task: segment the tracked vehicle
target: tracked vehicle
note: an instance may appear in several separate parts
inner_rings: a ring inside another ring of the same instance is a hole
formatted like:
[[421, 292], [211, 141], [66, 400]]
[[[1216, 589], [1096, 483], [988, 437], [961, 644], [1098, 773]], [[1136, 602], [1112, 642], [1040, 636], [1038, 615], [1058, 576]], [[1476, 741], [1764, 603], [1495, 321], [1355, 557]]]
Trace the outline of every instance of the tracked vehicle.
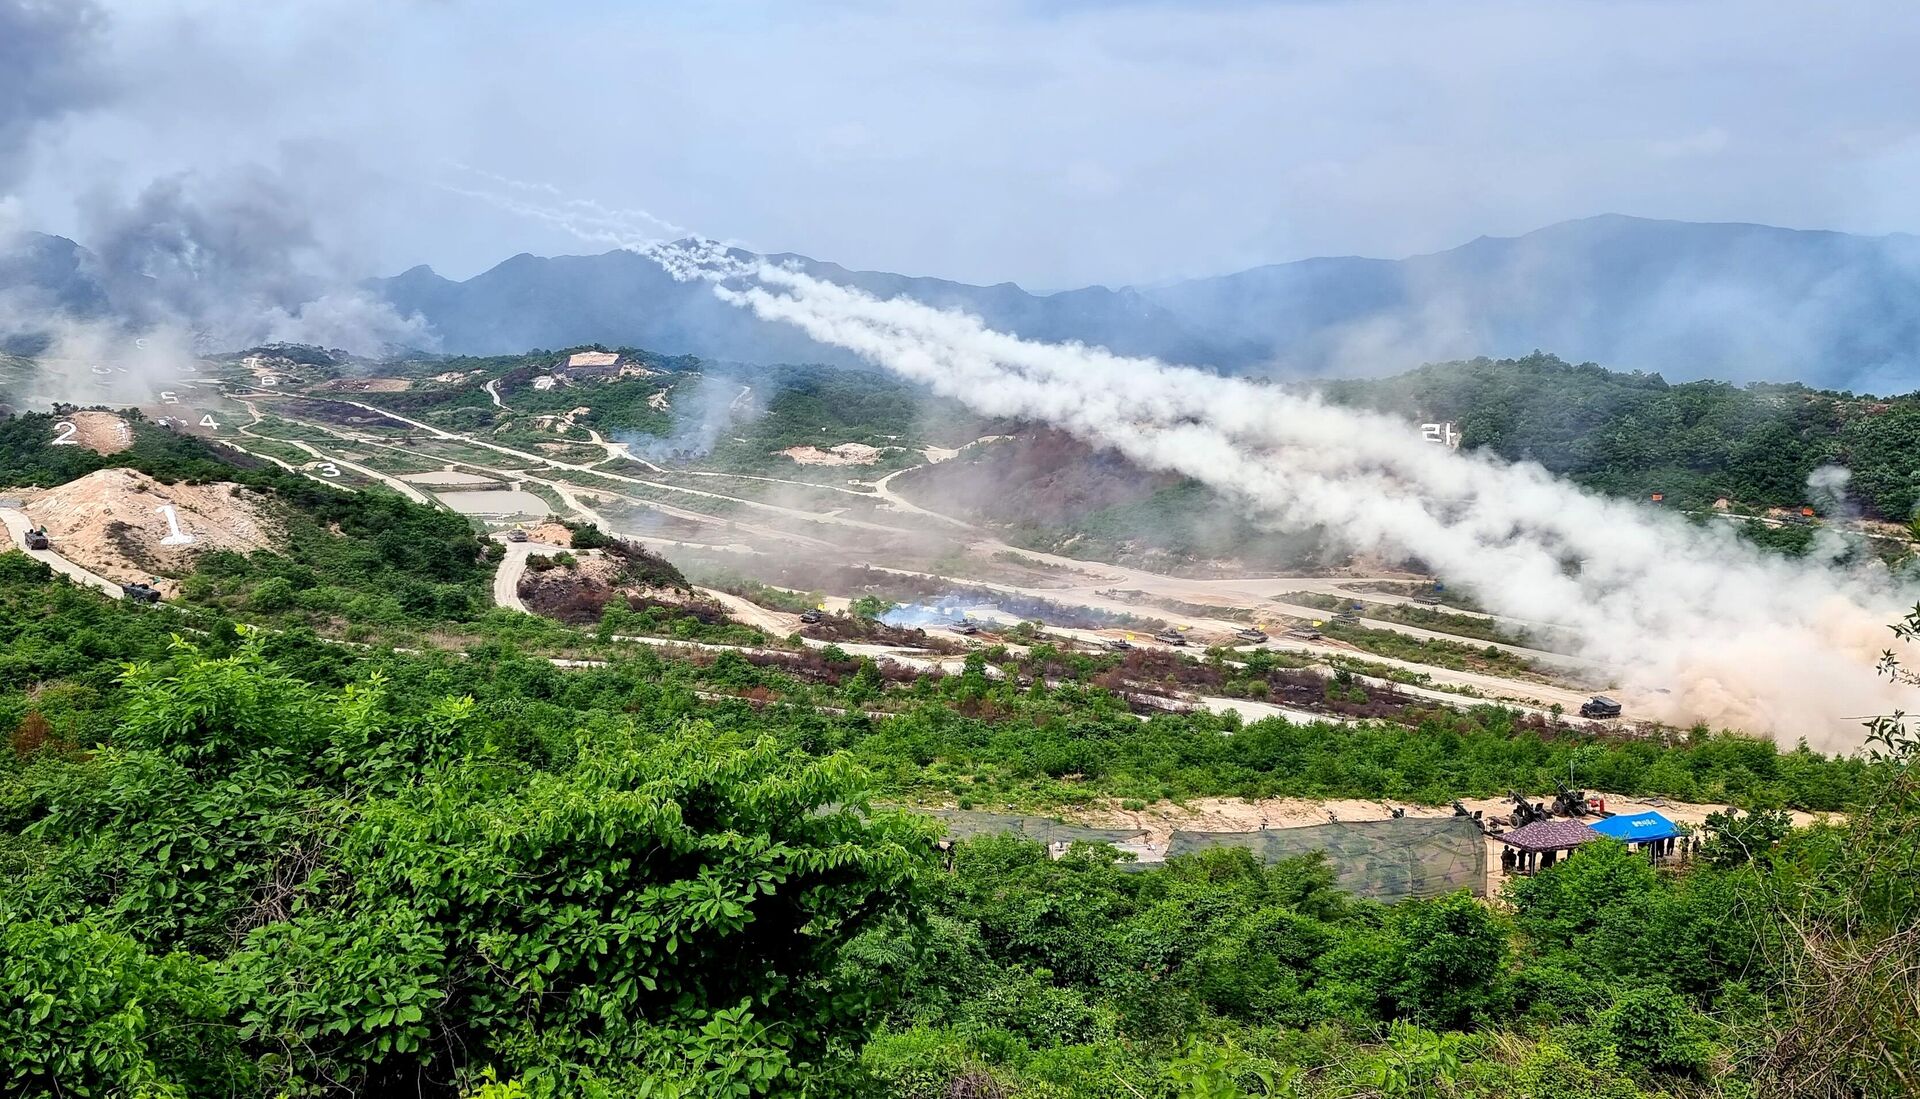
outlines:
[[152, 605], [161, 602], [161, 593], [156, 589], [145, 583], [125, 583], [120, 586], [126, 598], [137, 603]]
[[1620, 703], [1606, 696], [1594, 696], [1587, 702], [1582, 704], [1579, 711], [1581, 716], [1589, 718], [1617, 718], [1621, 716], [1622, 708]]

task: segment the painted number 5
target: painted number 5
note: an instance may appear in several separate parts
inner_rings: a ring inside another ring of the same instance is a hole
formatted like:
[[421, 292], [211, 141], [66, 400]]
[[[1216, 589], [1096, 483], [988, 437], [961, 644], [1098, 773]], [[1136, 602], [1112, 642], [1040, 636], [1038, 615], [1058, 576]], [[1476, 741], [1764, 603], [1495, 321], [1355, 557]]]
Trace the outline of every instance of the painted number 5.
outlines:
[[192, 544], [195, 540], [193, 536], [182, 529], [179, 523], [174, 507], [170, 505], [163, 505], [155, 510], [165, 516], [169, 529], [169, 535], [161, 540], [161, 544], [169, 546]]

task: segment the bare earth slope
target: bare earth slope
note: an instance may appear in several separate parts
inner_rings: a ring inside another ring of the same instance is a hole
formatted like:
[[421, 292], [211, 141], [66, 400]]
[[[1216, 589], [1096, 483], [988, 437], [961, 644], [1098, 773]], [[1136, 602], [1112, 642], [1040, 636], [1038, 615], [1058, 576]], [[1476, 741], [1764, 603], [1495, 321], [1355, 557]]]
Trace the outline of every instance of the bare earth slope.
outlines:
[[229, 482], [166, 485], [130, 469], [107, 469], [26, 497], [24, 509], [34, 524], [45, 529], [55, 549], [64, 556], [100, 574], [122, 581], [185, 575], [198, 557], [219, 548], [244, 553], [273, 546], [283, 535], [261, 494]]

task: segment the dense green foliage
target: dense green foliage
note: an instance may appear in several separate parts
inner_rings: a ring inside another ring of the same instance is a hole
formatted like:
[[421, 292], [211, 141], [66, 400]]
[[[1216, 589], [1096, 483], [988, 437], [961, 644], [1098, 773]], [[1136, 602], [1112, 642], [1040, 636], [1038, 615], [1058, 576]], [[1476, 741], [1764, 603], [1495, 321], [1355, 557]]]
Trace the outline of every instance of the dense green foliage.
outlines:
[[[164, 482], [231, 479], [236, 467], [235, 456], [220, 453], [198, 438], [146, 423], [131, 411], [122, 414], [130, 423], [134, 439], [128, 449], [106, 456], [84, 446], [52, 446], [61, 415], [30, 413], [0, 419], [0, 487], [55, 486], [106, 468], [134, 468]], [[257, 463], [241, 457], [239, 467], [251, 470]]]
[[342, 691], [321, 691], [284, 675], [252, 645], [218, 660], [180, 649], [165, 663], [133, 665], [122, 678], [126, 701], [111, 744], [88, 754], [37, 750], [0, 769], [0, 831], [7, 855], [0, 887], [0, 1027], [11, 1025], [0, 1067], [8, 1092], [55, 1087], [73, 1094], [309, 1093], [335, 1084], [361, 1093], [399, 1087], [445, 1093], [489, 1068], [511, 1073], [537, 1095], [630, 1094], [646, 1080], [658, 1095], [783, 1093], [851, 1071], [844, 1039], [858, 1032], [873, 990], [835, 974], [846, 939], [908, 902], [930, 846], [926, 827], [858, 812], [860, 789], [843, 760], [800, 761], [772, 744], [731, 741], [695, 724], [658, 737], [607, 724], [563, 734], [537, 754], [484, 735], [469, 699], [399, 700], [376, 678]]
[[[971, 840], [940, 870], [925, 825], [858, 809], [869, 792], [1055, 805], [1087, 796], [1282, 792], [1433, 800], [1514, 785], [1536, 788], [1573, 765], [1586, 784], [1849, 809], [1887, 786], [1885, 768], [1708, 735], [1675, 747], [1540, 737], [1491, 708], [1414, 727], [1239, 725], [1203, 714], [1138, 720], [1092, 684], [1027, 689], [979, 673], [889, 685], [849, 659], [821, 701], [911, 703], [894, 719], [702, 702], [694, 691], [806, 688], [790, 674], [724, 654], [706, 664], [641, 652], [598, 668], [561, 669], [493, 643], [460, 658], [338, 648], [301, 633], [243, 636], [189, 614], [106, 603], [17, 554], [0, 555], [1, 726], [15, 730], [0, 773], [0, 1090], [152, 1095], [321, 1094], [329, 1087], [446, 1095], [811, 1094], [944, 1097], [965, 1086], [1030, 1096], [1447, 1094], [1492, 1097], [1719, 1093], [1796, 1002], [1778, 977], [1784, 943], [1772, 907], [1808, 888], [1831, 897], [1833, 859], [1856, 842], [1828, 829], [1781, 838], [1770, 816], [1726, 818], [1703, 863], [1677, 876], [1606, 845], [1513, 888], [1510, 918], [1461, 896], [1383, 907], [1340, 895], [1325, 868], [1299, 862], [1263, 867], [1228, 851], [1129, 873], [1102, 847], [1057, 860], [1017, 839]], [[186, 627], [210, 629], [195, 652], [166, 636]]]
[[1704, 508], [1720, 497], [1760, 507], [1826, 506], [1808, 495], [1807, 476], [1820, 465], [1836, 462], [1852, 471], [1851, 490], [1872, 513], [1904, 523], [1920, 505], [1920, 401], [1910, 397], [1888, 400], [1817, 390], [1795, 384], [1755, 383], [1742, 387], [1711, 381], [1670, 384], [1657, 375], [1613, 372], [1592, 364], [1572, 365], [1547, 354], [1512, 360], [1476, 360], [1433, 365], [1388, 379], [1328, 383], [1325, 388], [1334, 398], [1424, 419], [1454, 420], [1464, 435], [1463, 446], [1488, 449], [1510, 459], [1537, 461], [1553, 472], [1611, 494], [1645, 499], [1657, 491], [1678, 506]]

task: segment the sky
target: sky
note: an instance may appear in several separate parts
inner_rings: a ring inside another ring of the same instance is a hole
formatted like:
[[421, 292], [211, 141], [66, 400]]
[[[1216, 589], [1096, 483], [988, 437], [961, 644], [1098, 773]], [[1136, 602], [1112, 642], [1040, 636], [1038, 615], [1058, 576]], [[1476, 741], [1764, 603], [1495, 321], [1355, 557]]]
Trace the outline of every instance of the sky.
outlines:
[[706, 236], [868, 268], [1046, 289], [1159, 282], [1317, 255], [1405, 256], [1602, 212], [1879, 233], [1920, 230], [1920, 11], [1908, 0], [1815, 5], [1799, 0], [1321, 0], [901, 2], [653, 3], [629, 0], [0, 0], [0, 20], [33, 30], [0, 37], [0, 223], [87, 238], [158, 182], [246, 205], [249, 183], [269, 178], [311, 221], [298, 243], [355, 277], [426, 264], [465, 278], [513, 254], [605, 251], [486, 199], [510, 178], [615, 207], [639, 208]]

